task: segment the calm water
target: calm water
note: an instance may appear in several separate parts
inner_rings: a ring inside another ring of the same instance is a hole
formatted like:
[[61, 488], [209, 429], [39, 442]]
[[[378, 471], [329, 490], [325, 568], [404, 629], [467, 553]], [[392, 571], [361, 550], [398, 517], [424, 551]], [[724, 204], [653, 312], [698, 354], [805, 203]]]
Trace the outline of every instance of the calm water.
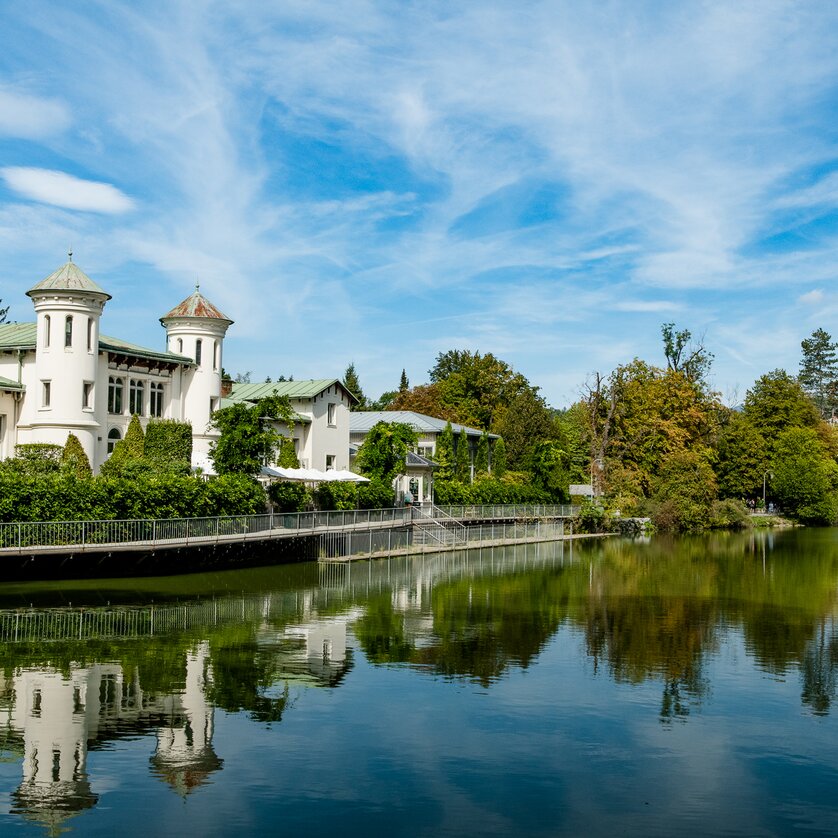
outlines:
[[149, 581], [0, 588], [0, 793], [0, 829], [3, 835], [86, 834], [527, 835], [838, 834], [838, 636], [835, 621], [838, 592], [838, 530], [633, 542], [614, 539], [320, 568], [314, 565]]

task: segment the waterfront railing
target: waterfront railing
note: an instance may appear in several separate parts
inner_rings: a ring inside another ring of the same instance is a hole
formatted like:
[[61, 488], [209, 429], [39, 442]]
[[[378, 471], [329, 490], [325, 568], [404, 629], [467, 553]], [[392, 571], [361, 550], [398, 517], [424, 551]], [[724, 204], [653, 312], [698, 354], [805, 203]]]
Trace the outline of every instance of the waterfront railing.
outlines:
[[[134, 544], [141, 547], [153, 547], [164, 542], [209, 542], [233, 536], [248, 538], [265, 534], [269, 537], [284, 534], [363, 528], [373, 526], [408, 526], [413, 518], [413, 510], [409, 507], [381, 509], [318, 511], [253, 515], [171, 519], [144, 519], [29, 522], [0, 523], [0, 549], [55, 548], [71, 546], [119, 545]], [[434, 513], [447, 521], [502, 520], [570, 517], [576, 512], [576, 507], [555, 505], [442, 506]]]

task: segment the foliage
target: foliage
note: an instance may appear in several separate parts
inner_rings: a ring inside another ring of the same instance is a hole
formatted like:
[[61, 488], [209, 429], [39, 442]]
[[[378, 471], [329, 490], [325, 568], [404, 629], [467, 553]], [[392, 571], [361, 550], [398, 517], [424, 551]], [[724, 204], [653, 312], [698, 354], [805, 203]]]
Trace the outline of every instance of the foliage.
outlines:
[[838, 405], [838, 344], [833, 342], [830, 334], [820, 328], [812, 333], [811, 337], [801, 342], [802, 356], [798, 378], [799, 383], [817, 406], [823, 418], [831, 418]]
[[537, 443], [530, 456], [528, 470], [532, 475], [534, 484], [545, 490], [552, 497], [564, 501], [569, 500], [570, 468], [570, 459], [557, 443], [551, 440], [543, 440]]
[[470, 482], [471, 475], [470, 472], [470, 443], [466, 432], [463, 427], [457, 437], [456, 444], [454, 466], [454, 479], [466, 483]]
[[406, 469], [406, 458], [409, 450], [417, 443], [417, 433], [406, 423], [380, 421], [374, 425], [366, 436], [358, 454], [356, 462], [361, 474], [385, 482], [391, 481], [398, 474], [403, 474]]
[[395, 497], [392, 484], [377, 478], [372, 478], [369, 483], [362, 483], [358, 485], [357, 492], [357, 506], [361, 509], [369, 509], [390, 508], [394, 506]]
[[103, 476], [80, 479], [71, 474], [61, 473], [36, 476], [0, 471], [0, 521], [88, 520], [109, 519], [173, 518], [252, 514], [264, 511], [265, 495], [258, 482], [239, 475], [224, 476], [205, 481], [188, 475], [139, 473], [130, 476]]
[[492, 447], [491, 456], [491, 471], [494, 477], [499, 479], [503, 477], [507, 469], [506, 447], [503, 437], [497, 439]]
[[271, 483], [267, 489], [267, 495], [272, 504], [281, 512], [295, 512], [304, 511], [311, 501], [311, 496], [304, 483], [295, 481], [277, 481]]
[[92, 475], [92, 471], [90, 463], [85, 451], [78, 438], [75, 434], [70, 433], [63, 449], [61, 457], [61, 471], [71, 474], [79, 478], [84, 478]]
[[63, 450], [62, 446], [46, 443], [30, 443], [15, 445], [15, 457], [2, 463], [3, 469], [16, 473], [31, 475], [52, 474], [59, 471]]
[[789, 428], [778, 436], [772, 463], [773, 475], [770, 485], [771, 496], [777, 499], [786, 514], [805, 523], [833, 524], [838, 518], [836, 507], [838, 484], [838, 465], [829, 457], [817, 433], [812, 428]]
[[740, 413], [731, 411], [727, 417], [727, 421], [719, 436], [717, 446], [717, 461], [715, 469], [721, 498], [755, 498], [761, 495], [764, 475], [768, 467], [769, 457], [768, 448], [764, 437], [746, 416]]
[[605, 509], [601, 504], [587, 501], [580, 506], [578, 515], [574, 518], [574, 531], [584, 533], [599, 533], [609, 530], [609, 520]]
[[293, 430], [293, 411], [287, 397], [274, 394], [252, 403], [239, 402], [216, 411], [211, 417], [211, 426], [220, 432], [220, 438], [211, 445], [210, 456], [218, 474], [242, 474], [254, 477], [259, 474], [263, 465], [273, 461], [283, 439], [276, 426], [281, 423]]
[[437, 480], [445, 481], [453, 479], [455, 470], [454, 437], [452, 425], [449, 420], [442, 432], [438, 435], [435, 448], [435, 460], [438, 464], [438, 468], [435, 474]]
[[149, 470], [148, 466], [144, 458], [144, 433], [138, 417], [135, 413], [131, 419], [124, 438], [116, 442], [112, 453], [100, 469], [101, 475], [113, 477], [120, 476], [130, 477]]
[[509, 472], [503, 480], [491, 475], [480, 478], [470, 485], [457, 481], [442, 481], [438, 479], [434, 481], [434, 503], [445, 505], [454, 504], [496, 504], [551, 503], [555, 501], [547, 492], [531, 483], [526, 474]]
[[750, 526], [750, 519], [747, 510], [742, 502], [731, 498], [713, 501], [710, 507], [709, 524], [710, 529], [743, 529]]
[[[0, 324], [5, 323], [7, 319], [9, 309], [9, 305], [5, 307], [0, 307]], [[2, 303], [2, 300], [0, 300], [0, 303]]]
[[366, 407], [367, 399], [362, 389], [355, 367], [354, 362], [351, 362], [348, 366], [345, 372], [343, 382], [346, 388], [350, 392], [357, 398], [358, 402], [354, 409], [358, 410], [362, 410]]
[[405, 369], [403, 367], [401, 374], [398, 391], [401, 392], [406, 392], [409, 388], [409, 380], [406, 373]]
[[711, 505], [716, 496], [715, 476], [707, 458], [707, 452], [681, 451], [669, 456], [663, 464], [660, 475], [655, 481], [653, 521], [660, 530], [699, 531], [708, 525]]
[[276, 465], [282, 468], [299, 468], [300, 465], [293, 439], [287, 436], [281, 438], [279, 457]]
[[172, 471], [188, 473], [191, 468], [192, 446], [192, 427], [190, 423], [169, 419], [151, 419], [146, 427], [144, 445], [144, 457], [153, 469], [160, 471]]
[[489, 467], [489, 440], [488, 435], [485, 431], [480, 437], [477, 444], [474, 463], [475, 474], [480, 475], [488, 473]]
[[815, 405], [803, 389], [798, 381], [781, 369], [777, 369], [760, 377], [746, 395], [744, 406], [744, 415], [765, 439], [769, 453], [773, 451], [778, 435], [789, 428], [814, 428], [819, 425], [820, 416]]
[[673, 372], [682, 374], [691, 383], [703, 386], [714, 356], [703, 346], [702, 340], [697, 344], [692, 343], [690, 330], [675, 331], [675, 323], [664, 323], [661, 330], [664, 347], [664, 353], [667, 363], [667, 369]]
[[496, 411], [494, 423], [491, 430], [504, 438], [507, 449], [508, 466], [513, 469], [523, 469], [532, 456], [533, 448], [543, 440], [556, 438], [556, 427], [553, 417], [546, 404], [535, 388], [528, 388], [517, 394], [507, 403], [500, 404]]
[[316, 504], [318, 508], [325, 511], [336, 510], [351, 510], [357, 507], [357, 484], [350, 482], [329, 481], [319, 484], [313, 493]]

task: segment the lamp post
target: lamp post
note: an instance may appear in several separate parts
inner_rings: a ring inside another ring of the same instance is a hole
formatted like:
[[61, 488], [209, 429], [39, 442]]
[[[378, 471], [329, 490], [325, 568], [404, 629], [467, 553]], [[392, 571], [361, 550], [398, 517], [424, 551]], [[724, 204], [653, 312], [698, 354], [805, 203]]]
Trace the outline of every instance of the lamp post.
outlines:
[[766, 481], [769, 477], [773, 479], [773, 473], [769, 471], [765, 471], [763, 477], [763, 509], [765, 513], [767, 511], [766, 500]]

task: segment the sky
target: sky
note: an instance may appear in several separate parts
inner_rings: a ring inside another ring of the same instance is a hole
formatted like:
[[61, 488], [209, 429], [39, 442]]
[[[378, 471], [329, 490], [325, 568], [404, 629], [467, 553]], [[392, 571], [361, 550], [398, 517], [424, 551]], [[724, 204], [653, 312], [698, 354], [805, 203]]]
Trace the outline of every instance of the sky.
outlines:
[[226, 371], [264, 377], [340, 378], [352, 361], [368, 397], [397, 388], [403, 367], [413, 385], [426, 382], [437, 355], [453, 348], [493, 353], [524, 374], [555, 408], [574, 403], [589, 377], [637, 357], [663, 365], [661, 323], [688, 329], [715, 355], [710, 381], [728, 403], [738, 403], [759, 375], [778, 367], [797, 372], [801, 341], [819, 327], [838, 334], [838, 49], [838, 4], [819, 2], [609, 2], [294, 0], [32, 3], [0, 2], [0, 296], [11, 320], [35, 320], [26, 290], [64, 263], [71, 247], [74, 261], [111, 295], [102, 320], [103, 333], [154, 348], [165, 345], [159, 318], [200, 285], [201, 291], [234, 321], [224, 345]]

